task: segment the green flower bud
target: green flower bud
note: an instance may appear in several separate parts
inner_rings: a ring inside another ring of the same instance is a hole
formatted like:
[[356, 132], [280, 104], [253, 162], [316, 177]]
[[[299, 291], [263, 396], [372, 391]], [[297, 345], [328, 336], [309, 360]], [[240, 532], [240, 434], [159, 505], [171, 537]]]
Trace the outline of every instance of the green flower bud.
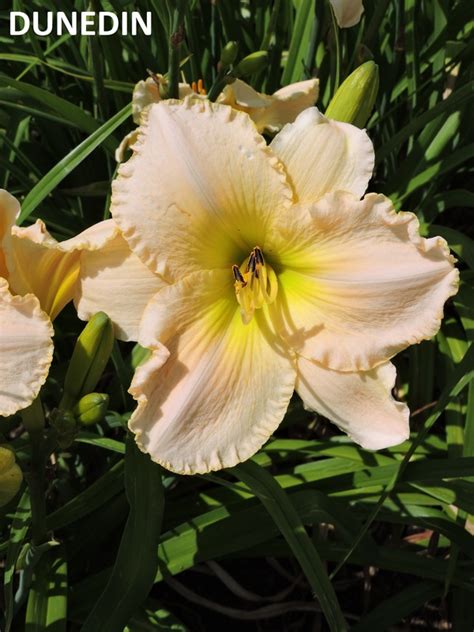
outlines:
[[257, 51], [247, 56], [241, 60], [234, 70], [234, 75], [238, 77], [240, 76], [251, 75], [263, 70], [268, 64], [269, 59], [267, 51]]
[[77, 425], [76, 420], [71, 411], [65, 410], [56, 410], [51, 414], [50, 421], [51, 425], [54, 429], [56, 434], [56, 439], [60, 448], [65, 449], [69, 447], [74, 441], [77, 431]]
[[60, 409], [68, 409], [73, 407], [81, 397], [93, 391], [99, 380], [111, 355], [114, 339], [113, 326], [108, 316], [104, 312], [99, 312], [93, 316], [80, 335], [76, 343], [66, 375], [64, 386], [64, 394], [60, 405]]
[[95, 393], [91, 393], [81, 398], [73, 410], [74, 415], [78, 423], [86, 426], [100, 423], [104, 418], [108, 408], [109, 402], [109, 397], [107, 394]]
[[23, 479], [22, 471], [16, 462], [14, 453], [8, 446], [0, 446], [0, 507], [4, 506], [14, 498], [18, 491], [22, 483]]
[[350, 123], [360, 128], [365, 126], [372, 112], [378, 91], [379, 83], [379, 75], [378, 66], [372, 61], [367, 61], [350, 74], [337, 90], [325, 113], [327, 117], [335, 120]]
[[223, 69], [227, 68], [233, 64], [236, 58], [238, 50], [238, 43], [235, 41], [229, 41], [221, 51], [220, 63]]

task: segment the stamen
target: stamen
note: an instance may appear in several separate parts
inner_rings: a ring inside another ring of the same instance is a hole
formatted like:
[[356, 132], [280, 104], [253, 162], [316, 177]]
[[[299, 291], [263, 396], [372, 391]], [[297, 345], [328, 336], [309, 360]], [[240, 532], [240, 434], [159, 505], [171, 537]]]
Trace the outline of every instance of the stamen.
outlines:
[[152, 79], [159, 88], [161, 87], [161, 83], [159, 77], [151, 70], [147, 68], [147, 72]]
[[266, 304], [270, 304], [275, 300], [278, 289], [278, 284], [276, 275], [271, 266], [266, 265], [261, 247], [256, 246], [251, 252], [248, 258], [240, 267], [236, 265], [232, 265], [232, 271], [235, 283], [234, 284], [237, 300], [241, 307], [242, 319], [245, 325], [250, 322], [256, 309], [262, 308]]
[[245, 287], [246, 283], [243, 276], [242, 275], [238, 266], [234, 264], [232, 267], [232, 270], [235, 281], [244, 285]]
[[193, 81], [191, 85], [192, 90], [197, 94], [204, 96], [208, 93], [207, 92], [204, 86], [202, 78], [197, 81]]

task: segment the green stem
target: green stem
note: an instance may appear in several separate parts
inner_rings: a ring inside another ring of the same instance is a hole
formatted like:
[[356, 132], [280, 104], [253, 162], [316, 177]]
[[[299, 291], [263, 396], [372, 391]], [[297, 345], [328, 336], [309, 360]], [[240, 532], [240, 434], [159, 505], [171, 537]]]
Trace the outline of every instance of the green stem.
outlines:
[[30, 496], [32, 519], [32, 541], [35, 546], [40, 545], [47, 541], [46, 513], [45, 494], [45, 468], [46, 462], [44, 449], [45, 445], [44, 427], [45, 423], [43, 410], [41, 401], [38, 397], [32, 405], [22, 412], [23, 423], [28, 432], [31, 446], [31, 462], [29, 471], [25, 477], [29, 488]]
[[168, 98], [178, 99], [179, 97], [180, 47], [184, 37], [184, 14], [185, 2], [179, 1], [173, 12], [173, 17], [172, 28], [169, 40], [169, 58], [168, 81]]
[[339, 28], [336, 19], [334, 11], [330, 6], [333, 28], [334, 37], [336, 58], [335, 73], [333, 89], [332, 95], [334, 95], [336, 91], [340, 84], [341, 62], [341, 49], [339, 33]]
[[219, 70], [215, 80], [211, 86], [207, 95], [209, 101], [215, 101], [226, 85], [228, 84], [229, 80], [228, 81], [229, 74], [226, 69]]

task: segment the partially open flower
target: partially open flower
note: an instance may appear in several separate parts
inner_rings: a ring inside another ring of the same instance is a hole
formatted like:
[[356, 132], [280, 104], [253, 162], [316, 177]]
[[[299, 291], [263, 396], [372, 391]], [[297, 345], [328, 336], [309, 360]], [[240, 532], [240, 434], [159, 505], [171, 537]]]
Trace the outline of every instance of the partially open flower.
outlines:
[[329, 0], [332, 7], [338, 24], [340, 28], [348, 28], [354, 26], [359, 22], [364, 11], [363, 3], [362, 0]]
[[[106, 285], [106, 279], [119, 278], [128, 290], [143, 273], [142, 298], [135, 307], [137, 315], [144, 309], [137, 340], [153, 353], [137, 370], [130, 391], [139, 404], [129, 423], [140, 447], [168, 469], [189, 474], [231, 466], [253, 455], [280, 424], [295, 388], [307, 406], [327, 416], [362, 446], [376, 450], [407, 439], [409, 409], [391, 396], [396, 373], [389, 359], [404, 348], [434, 335], [439, 328], [445, 300], [456, 292], [458, 275], [443, 238], [421, 239], [415, 214], [396, 212], [387, 197], [370, 193], [360, 201], [373, 171], [374, 153], [366, 132], [348, 124], [327, 119], [314, 108], [305, 110], [267, 145], [247, 115], [223, 105], [189, 98], [152, 105], [147, 111], [131, 159], [122, 165], [113, 187], [112, 214], [130, 251], [121, 243], [109, 269], [102, 267], [100, 250], [91, 262], [78, 304], [89, 301], [88, 291], [94, 286], [94, 265], [103, 281], [95, 290], [95, 311], [116, 306], [117, 282]], [[123, 315], [115, 310], [118, 327], [128, 327], [134, 307], [132, 291], [130, 305]], [[144, 306], [153, 282], [162, 286]]]

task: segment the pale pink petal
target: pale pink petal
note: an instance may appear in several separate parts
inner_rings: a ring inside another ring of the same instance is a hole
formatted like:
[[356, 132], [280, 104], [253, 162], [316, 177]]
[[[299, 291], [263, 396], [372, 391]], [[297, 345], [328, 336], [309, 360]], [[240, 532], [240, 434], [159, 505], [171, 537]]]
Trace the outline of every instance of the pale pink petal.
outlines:
[[283, 418], [293, 391], [296, 372], [293, 359], [288, 357], [273, 338], [260, 311], [248, 325], [243, 325], [230, 276], [227, 271], [203, 271], [192, 274], [181, 281], [158, 292], [146, 309], [141, 326], [140, 345], [154, 348], [151, 358], [137, 370], [130, 391], [139, 404], [129, 424], [141, 449], [166, 468], [182, 474], [202, 473], [232, 466], [251, 457], [271, 435]]
[[458, 273], [445, 241], [439, 237], [424, 239], [419, 236], [417, 217], [410, 213], [396, 213], [390, 201], [382, 195], [370, 194], [360, 201], [350, 194], [341, 192], [327, 196], [311, 207], [294, 207], [292, 217], [273, 234], [273, 246], [276, 256], [273, 267], [278, 271], [279, 297], [273, 306], [282, 334], [298, 353], [331, 369], [345, 371], [368, 370], [387, 360], [406, 347], [432, 337], [439, 329], [445, 301], [458, 290]]
[[30, 405], [36, 397], [48, 374], [53, 355], [53, 328], [47, 315], [41, 311], [38, 300], [32, 294], [24, 297], [14, 296], [10, 293], [6, 279], [0, 279], [0, 416], [9, 416]]
[[355, 442], [368, 449], [376, 450], [399, 444], [409, 438], [409, 410], [406, 405], [394, 399], [391, 392], [395, 384], [396, 374], [395, 367], [390, 363], [385, 363], [370, 371], [364, 372], [345, 373], [329, 370], [318, 364], [299, 357], [296, 390], [307, 407], [325, 416], [351, 437]]
[[190, 97], [183, 102], [167, 101], [152, 105], [147, 111], [146, 121], [140, 131], [134, 154], [127, 162], [120, 165], [118, 178], [114, 181], [111, 211], [130, 247], [150, 269], [172, 281], [196, 270], [228, 267], [234, 263], [240, 264], [255, 245], [261, 244], [279, 215], [286, 212], [292, 201], [292, 193], [281, 165], [258, 133], [248, 116], [229, 107]]
[[145, 266], [137, 256], [132, 253], [127, 243], [120, 234], [118, 234], [99, 250], [86, 250], [81, 253], [80, 264], [80, 276], [75, 301], [79, 319], [88, 320], [99, 311], [105, 311], [114, 323], [116, 335], [119, 339], [127, 341], [137, 341], [139, 324], [144, 310], [151, 297], [165, 285], [164, 281]]
[[366, 190], [374, 168], [374, 153], [373, 146], [365, 131], [352, 125], [325, 118], [316, 108], [308, 108], [302, 112], [292, 124], [287, 125], [276, 135], [270, 146], [283, 163], [293, 186], [298, 201], [302, 203], [313, 203], [327, 193], [342, 190], [350, 192], [360, 198]]

